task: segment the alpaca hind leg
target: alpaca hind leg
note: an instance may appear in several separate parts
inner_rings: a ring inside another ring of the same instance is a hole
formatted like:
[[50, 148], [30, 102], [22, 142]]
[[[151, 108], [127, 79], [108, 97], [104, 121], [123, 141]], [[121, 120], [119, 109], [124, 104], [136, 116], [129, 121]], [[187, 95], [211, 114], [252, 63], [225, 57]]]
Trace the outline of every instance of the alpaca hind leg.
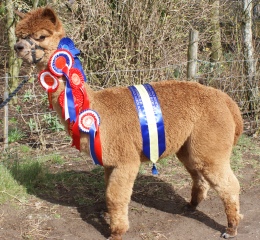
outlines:
[[199, 171], [193, 170], [192, 172], [191, 170], [189, 171], [191, 175], [193, 180], [193, 184], [191, 194], [191, 200], [189, 206], [191, 209], [195, 209], [199, 204], [199, 203], [207, 197], [207, 193], [210, 187], [208, 183]]
[[132, 192], [133, 185], [139, 169], [139, 164], [128, 166], [127, 164], [114, 168], [110, 175], [106, 191], [106, 198], [107, 206], [110, 218], [110, 225], [111, 233], [110, 240], [121, 240], [123, 234], [127, 231], [129, 227], [128, 216], [128, 205], [130, 201]]
[[187, 170], [190, 174], [193, 181], [193, 184], [191, 194], [191, 200], [187, 208], [193, 210], [198, 206], [200, 202], [206, 198], [207, 194], [208, 191], [210, 187], [209, 184], [198, 169], [196, 169], [196, 165], [195, 165], [191, 155], [189, 152], [188, 141], [187, 141], [176, 154], [178, 158], [183, 164]]
[[237, 235], [237, 228], [241, 218], [241, 216], [239, 213], [240, 209], [239, 202], [239, 198], [240, 186], [238, 181], [236, 177], [230, 167], [226, 165], [226, 166], [211, 168], [211, 171], [206, 171], [204, 176], [210, 182], [211, 186], [215, 189], [222, 200], [224, 204], [225, 210], [227, 217], [228, 227], [226, 228], [226, 232], [221, 237], [225, 238], [233, 237]]

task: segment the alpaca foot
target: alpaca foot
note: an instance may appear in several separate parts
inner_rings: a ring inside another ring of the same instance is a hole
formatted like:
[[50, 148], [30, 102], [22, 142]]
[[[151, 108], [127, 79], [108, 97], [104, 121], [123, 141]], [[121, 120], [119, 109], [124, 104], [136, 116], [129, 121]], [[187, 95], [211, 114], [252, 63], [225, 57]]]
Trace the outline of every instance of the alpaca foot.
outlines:
[[220, 236], [225, 239], [236, 237], [235, 236], [237, 235], [237, 227], [229, 227], [225, 230], [227, 231]]
[[187, 211], [192, 212], [196, 211], [196, 206], [193, 205], [189, 203], [187, 204], [183, 207], [184, 211]]
[[224, 233], [220, 236], [225, 239], [232, 238], [234, 238], [236, 235], [237, 234], [233, 235], [226, 233]]
[[108, 212], [104, 211], [103, 210], [100, 214], [101, 217], [104, 218], [104, 219], [109, 225], [110, 219], [110, 214]]
[[111, 236], [106, 240], [122, 240], [122, 235], [116, 234], [111, 234]]

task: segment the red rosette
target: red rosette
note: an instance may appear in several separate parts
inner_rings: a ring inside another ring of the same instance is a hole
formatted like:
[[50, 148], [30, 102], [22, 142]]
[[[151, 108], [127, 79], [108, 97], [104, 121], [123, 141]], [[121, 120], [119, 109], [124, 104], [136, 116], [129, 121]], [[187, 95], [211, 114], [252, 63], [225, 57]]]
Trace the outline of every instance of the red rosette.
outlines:
[[92, 125], [95, 123], [98, 125], [100, 124], [100, 119], [98, 114], [93, 110], [88, 109], [80, 113], [79, 116], [78, 122], [79, 128], [82, 132], [88, 133]]
[[65, 91], [63, 90], [60, 94], [58, 98], [58, 101], [61, 107], [62, 107], [63, 109], [64, 105]]
[[72, 88], [80, 88], [84, 83], [84, 78], [80, 70], [75, 68], [71, 68], [73, 69], [70, 69], [69, 76], [70, 84]]
[[48, 64], [50, 71], [56, 76], [62, 76], [63, 74], [63, 70], [66, 68], [70, 69], [73, 65], [74, 63], [74, 59], [70, 52], [64, 49], [59, 49], [54, 52], [49, 61]]
[[84, 100], [84, 96], [81, 90], [79, 89], [73, 89], [72, 91], [73, 93], [74, 101], [77, 103], [79, 108], [81, 108], [83, 105]]
[[51, 74], [51, 72], [47, 70], [44, 70], [40, 72], [38, 76], [38, 79], [41, 85], [46, 91], [50, 93], [51, 92], [55, 92], [57, 89], [59, 85], [59, 82], [57, 78]]

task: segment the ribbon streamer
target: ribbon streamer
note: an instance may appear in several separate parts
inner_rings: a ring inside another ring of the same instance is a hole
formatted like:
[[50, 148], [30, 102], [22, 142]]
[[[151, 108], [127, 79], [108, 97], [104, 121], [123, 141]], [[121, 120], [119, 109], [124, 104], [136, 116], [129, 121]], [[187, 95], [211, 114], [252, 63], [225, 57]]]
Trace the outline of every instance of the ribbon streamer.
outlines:
[[99, 127], [95, 125], [97, 124], [95, 123], [94, 122], [90, 128], [89, 132], [90, 140], [90, 153], [94, 163], [97, 165], [103, 165], [102, 159], [102, 155], [100, 142], [99, 131]]

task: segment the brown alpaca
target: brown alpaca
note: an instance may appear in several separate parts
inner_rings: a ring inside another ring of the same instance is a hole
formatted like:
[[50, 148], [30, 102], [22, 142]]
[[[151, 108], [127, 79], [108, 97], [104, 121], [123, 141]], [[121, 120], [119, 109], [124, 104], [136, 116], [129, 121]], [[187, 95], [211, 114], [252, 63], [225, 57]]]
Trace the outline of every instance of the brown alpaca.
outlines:
[[[189, 207], [193, 209], [206, 197], [209, 187], [214, 188], [224, 203], [228, 226], [222, 237], [227, 238], [236, 236], [240, 219], [239, 208], [239, 194], [240, 188], [239, 183], [230, 166], [230, 159], [232, 148], [237, 141], [242, 132], [243, 124], [239, 109], [235, 102], [226, 94], [218, 90], [192, 82], [181, 82], [172, 80], [151, 83], [157, 95], [160, 104], [164, 122], [165, 131], [166, 149], [160, 159], [175, 153], [192, 177], [193, 183]], [[106, 201], [110, 219], [111, 235], [109, 239], [120, 240], [129, 227], [128, 216], [128, 207], [131, 197], [133, 185], [141, 163], [148, 160], [142, 152], [142, 139], [138, 114], [130, 90], [125, 87], [110, 88], [99, 91], [93, 91], [85, 82], [85, 87], [90, 104], [90, 108], [96, 111], [99, 115], [101, 120], [100, 129], [100, 138], [102, 146], [102, 158], [105, 171], [106, 191]], [[19, 40], [15, 46], [18, 56], [30, 63], [35, 63], [39, 71], [46, 69], [50, 57], [56, 49], [61, 39], [65, 36], [65, 32], [60, 21], [52, 9], [47, 7], [35, 10], [23, 16], [16, 28], [16, 34]], [[62, 109], [58, 100], [60, 93], [65, 89], [65, 80], [64, 76], [59, 79], [59, 86], [56, 92], [52, 93], [51, 103], [67, 129], [69, 124], [63, 118]], [[80, 132], [80, 150], [89, 153], [89, 134]]]

